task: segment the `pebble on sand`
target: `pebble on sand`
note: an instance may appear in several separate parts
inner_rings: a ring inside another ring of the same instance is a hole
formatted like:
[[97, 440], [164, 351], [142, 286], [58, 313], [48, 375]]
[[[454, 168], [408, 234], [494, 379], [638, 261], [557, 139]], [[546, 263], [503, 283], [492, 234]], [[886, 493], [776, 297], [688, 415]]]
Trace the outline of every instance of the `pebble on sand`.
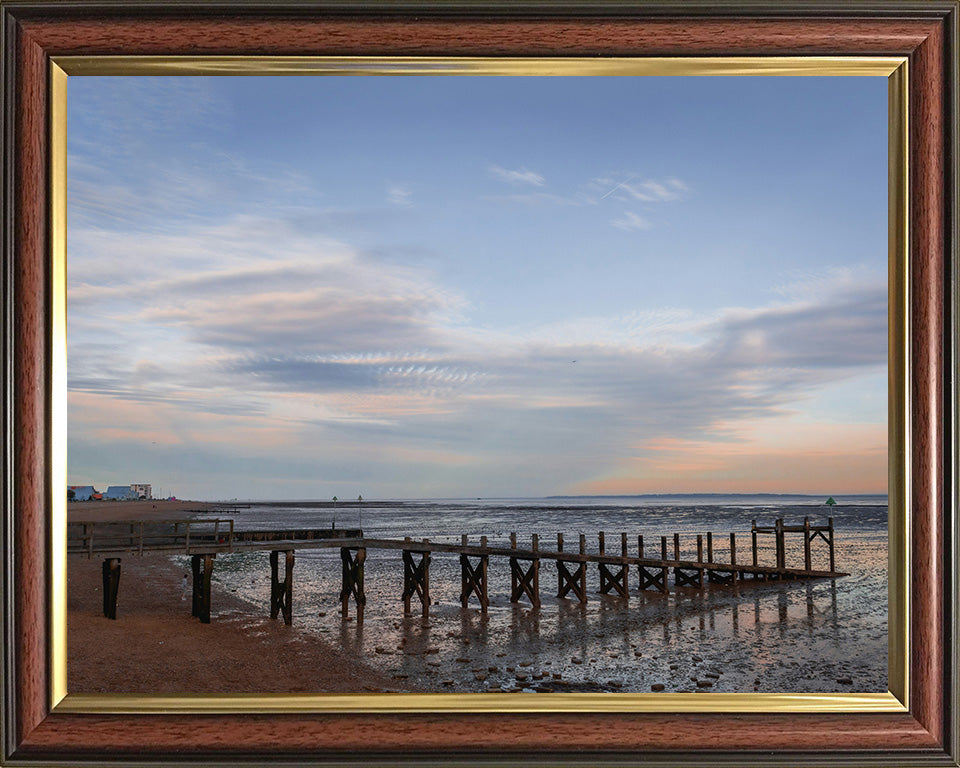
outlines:
[[655, 683], [651, 685], [651, 690], [656, 692], [663, 691], [665, 688], [665, 684], [661, 683]]

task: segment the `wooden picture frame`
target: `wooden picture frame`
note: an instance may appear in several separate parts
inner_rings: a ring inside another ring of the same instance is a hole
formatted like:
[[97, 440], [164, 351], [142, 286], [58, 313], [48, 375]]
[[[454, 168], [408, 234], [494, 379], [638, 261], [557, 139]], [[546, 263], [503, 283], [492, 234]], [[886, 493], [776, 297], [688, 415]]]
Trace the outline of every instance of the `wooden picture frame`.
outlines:
[[[958, 765], [957, 596], [957, 379], [957, 0], [700, 5], [659, 3], [505, 4], [290, 3], [77, 2], [0, 0], [3, 41], [3, 150], [4, 583], [3, 763], [28, 765], [62, 762], [286, 762], [330, 764], [472, 763], [787, 764]], [[813, 713], [621, 712], [439, 713], [262, 713], [224, 714], [77, 714], [51, 706], [50, 511], [54, 491], [50, 424], [56, 372], [51, 367], [51, 238], [51, 63], [55, 57], [104, 55], [593, 57], [598, 56], [905, 56], [909, 65], [907, 210], [909, 219], [908, 360], [910, 559], [912, 586], [909, 602], [909, 709], [899, 712]]]

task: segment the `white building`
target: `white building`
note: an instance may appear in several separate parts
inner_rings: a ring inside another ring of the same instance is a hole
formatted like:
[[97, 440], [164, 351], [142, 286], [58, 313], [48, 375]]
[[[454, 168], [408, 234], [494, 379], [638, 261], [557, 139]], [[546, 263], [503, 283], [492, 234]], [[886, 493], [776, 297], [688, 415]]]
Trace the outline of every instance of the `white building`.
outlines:
[[142, 497], [148, 499], [152, 499], [152, 484], [137, 484], [131, 484], [130, 489], [135, 493], [138, 498]]

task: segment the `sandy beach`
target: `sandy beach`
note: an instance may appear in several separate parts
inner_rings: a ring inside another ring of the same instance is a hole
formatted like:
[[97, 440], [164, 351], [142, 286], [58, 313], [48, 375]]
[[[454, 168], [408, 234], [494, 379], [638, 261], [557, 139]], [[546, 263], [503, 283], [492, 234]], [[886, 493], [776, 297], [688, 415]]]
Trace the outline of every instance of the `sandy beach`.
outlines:
[[[259, 614], [248, 604], [214, 585], [212, 622], [205, 625], [191, 615], [190, 593], [183, 595], [183, 570], [163, 554], [123, 557], [117, 620], [106, 619], [102, 613], [101, 559], [72, 556], [68, 558], [68, 691], [72, 693], [278, 693], [367, 692], [411, 690], [407, 683], [371, 669], [314, 635]], [[130, 519], [177, 519], [214, 506], [196, 502], [141, 501], [137, 502], [79, 502], [68, 505], [69, 520], [111, 521]]]

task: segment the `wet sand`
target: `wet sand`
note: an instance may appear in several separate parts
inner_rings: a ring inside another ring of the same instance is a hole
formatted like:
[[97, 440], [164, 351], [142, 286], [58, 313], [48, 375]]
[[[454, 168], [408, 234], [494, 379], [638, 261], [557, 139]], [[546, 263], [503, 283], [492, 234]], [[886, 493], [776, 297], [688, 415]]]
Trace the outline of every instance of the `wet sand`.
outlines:
[[[886, 542], [844, 536], [838, 552], [857, 574], [844, 579], [674, 591], [668, 596], [634, 592], [626, 603], [591, 593], [587, 607], [549, 597], [550, 572], [543, 572], [543, 610], [510, 603], [505, 583], [492, 591], [490, 614], [459, 608], [459, 567], [456, 558], [436, 557], [431, 567], [433, 602], [429, 619], [401, 614], [402, 572], [395, 552], [371, 550], [366, 563], [367, 610], [364, 625], [340, 619], [338, 600], [340, 563], [337, 551], [307, 550], [297, 555], [294, 588], [294, 627], [270, 620], [267, 552], [218, 557], [213, 573], [212, 622], [207, 626], [190, 616], [190, 594], [181, 599], [183, 574], [188, 559], [154, 555], [124, 558], [117, 622], [102, 618], [99, 559], [69, 558], [69, 606], [68, 689], [73, 692], [256, 693], [400, 691], [681, 691], [844, 692], [886, 689], [886, 598], [871, 585], [884, 584]], [[71, 519], [90, 519], [99, 512], [113, 520], [138, 517], [169, 520], [218, 506], [159, 502], [71, 504]]]
[[[273, 619], [214, 584], [212, 622], [204, 625], [191, 615], [191, 594], [183, 592], [183, 570], [165, 554], [122, 557], [117, 620], [106, 619], [102, 613], [101, 560], [74, 556], [68, 557], [68, 691], [72, 693], [335, 693], [413, 690], [406, 681], [374, 670], [308, 631]], [[189, 516], [188, 512], [211, 506], [193, 502], [81, 502], [69, 504], [70, 520], [172, 519]]]
[[122, 520], [166, 520], [191, 518], [196, 513], [218, 508], [216, 504], [205, 502], [178, 500], [174, 501], [162, 500], [141, 500], [137, 501], [87, 501], [69, 502], [67, 506], [68, 522], [88, 521], [93, 522], [106, 522]]

